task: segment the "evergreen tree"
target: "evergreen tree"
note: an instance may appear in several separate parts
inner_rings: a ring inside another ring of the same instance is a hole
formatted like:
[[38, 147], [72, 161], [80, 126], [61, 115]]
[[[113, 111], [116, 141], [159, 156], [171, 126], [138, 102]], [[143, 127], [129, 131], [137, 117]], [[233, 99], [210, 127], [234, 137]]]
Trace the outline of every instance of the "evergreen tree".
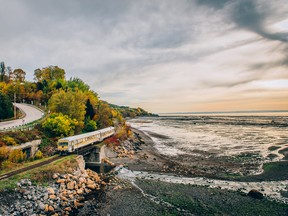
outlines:
[[4, 94], [0, 92], [0, 119], [5, 119], [13, 117], [14, 114], [13, 109], [13, 105], [11, 101], [7, 95], [4, 95]]

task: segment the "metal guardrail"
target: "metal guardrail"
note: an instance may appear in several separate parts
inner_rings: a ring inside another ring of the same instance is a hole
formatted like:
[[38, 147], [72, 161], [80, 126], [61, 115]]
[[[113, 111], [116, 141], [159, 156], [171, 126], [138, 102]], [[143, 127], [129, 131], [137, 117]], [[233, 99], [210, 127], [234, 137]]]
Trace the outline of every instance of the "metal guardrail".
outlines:
[[[26, 131], [33, 130], [35, 126], [39, 125], [40, 124], [46, 119], [48, 115], [42, 110], [39, 107], [33, 106], [35, 108], [42, 111], [43, 113], [43, 114], [42, 118], [39, 119], [29, 123], [16, 126], [9, 127], [1, 129], [0, 128], [0, 132], [6, 132], [10, 131], [15, 132], [20, 130], [21, 131]], [[27, 105], [29, 105], [28, 103]], [[31, 104], [30, 106], [32, 106]]]

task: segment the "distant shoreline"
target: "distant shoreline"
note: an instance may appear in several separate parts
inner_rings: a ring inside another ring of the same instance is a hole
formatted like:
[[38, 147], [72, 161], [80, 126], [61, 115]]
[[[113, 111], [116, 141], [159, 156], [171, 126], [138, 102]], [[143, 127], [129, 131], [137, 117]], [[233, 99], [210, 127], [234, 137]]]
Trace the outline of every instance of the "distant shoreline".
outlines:
[[176, 112], [162, 113], [158, 113], [159, 116], [186, 116], [205, 115], [227, 115], [231, 116], [232, 115], [239, 116], [243, 115], [248, 116], [277, 116], [288, 116], [288, 110], [256, 110], [252, 111], [228, 111], [210, 112]]

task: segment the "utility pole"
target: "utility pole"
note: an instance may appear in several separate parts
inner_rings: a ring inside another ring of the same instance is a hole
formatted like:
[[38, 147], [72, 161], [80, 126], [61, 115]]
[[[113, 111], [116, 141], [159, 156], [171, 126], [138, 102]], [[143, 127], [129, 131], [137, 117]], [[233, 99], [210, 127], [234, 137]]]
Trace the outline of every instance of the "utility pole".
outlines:
[[15, 106], [16, 100], [16, 92], [14, 92], [14, 119], [18, 118], [17, 117], [16, 110], [16, 104]]

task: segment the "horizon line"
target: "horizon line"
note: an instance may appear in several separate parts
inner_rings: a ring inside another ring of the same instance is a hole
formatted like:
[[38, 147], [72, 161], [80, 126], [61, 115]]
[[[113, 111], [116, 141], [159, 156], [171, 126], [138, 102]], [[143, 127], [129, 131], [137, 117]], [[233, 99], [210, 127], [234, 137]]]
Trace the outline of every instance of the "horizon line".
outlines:
[[261, 113], [278, 112], [276, 113], [283, 112], [288, 112], [288, 110], [245, 110], [241, 111], [205, 111], [199, 112], [195, 111], [187, 112], [160, 112], [156, 114], [200, 114], [217, 113], [224, 113], [222, 114], [229, 113]]

